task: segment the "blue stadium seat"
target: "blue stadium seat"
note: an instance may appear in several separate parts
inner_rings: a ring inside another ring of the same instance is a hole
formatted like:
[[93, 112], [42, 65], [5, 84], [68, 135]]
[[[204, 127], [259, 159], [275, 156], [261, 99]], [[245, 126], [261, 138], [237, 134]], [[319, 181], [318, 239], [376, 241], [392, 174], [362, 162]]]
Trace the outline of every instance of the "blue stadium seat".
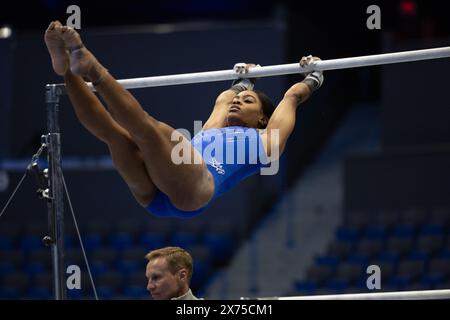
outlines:
[[375, 260], [376, 260], [383, 263], [388, 263], [395, 264], [400, 260], [400, 256], [398, 254], [391, 252], [385, 251], [383, 250], [378, 256]]
[[170, 237], [169, 244], [172, 246], [176, 246], [188, 250], [192, 247], [197, 244], [198, 240], [196, 236], [194, 234], [183, 232], [176, 232]]
[[339, 257], [329, 256], [320, 256], [315, 258], [315, 264], [318, 266], [328, 266], [334, 269], [338, 264], [340, 262], [340, 258]]
[[109, 237], [109, 242], [112, 247], [116, 250], [120, 251], [125, 249], [130, 248], [133, 246], [133, 239], [130, 234], [122, 233], [117, 233], [119, 234], [114, 234]]
[[145, 268], [145, 263], [143, 259], [141, 263], [139, 263], [134, 260], [121, 260], [117, 263], [116, 267], [117, 271], [124, 275], [128, 275], [129, 274], [137, 271], [142, 270]]
[[219, 265], [227, 262], [232, 254], [233, 248], [233, 242], [229, 235], [224, 234], [220, 233], [208, 233], [203, 236], [202, 243], [208, 247], [213, 261], [214, 263]]
[[79, 247], [79, 242], [78, 238], [72, 237], [74, 236], [64, 235], [64, 245], [65, 249], [70, 249], [74, 247], [75, 246]]
[[349, 285], [348, 281], [344, 279], [334, 278], [326, 282], [325, 287], [327, 289], [334, 293], [338, 294], [343, 293], [343, 291], [347, 289]]
[[93, 234], [81, 235], [82, 239], [83, 245], [86, 251], [90, 251], [95, 250], [99, 248], [103, 245], [103, 241], [101, 236], [98, 234], [94, 234], [96, 233]]
[[14, 265], [11, 262], [7, 261], [0, 261], [0, 278], [3, 277], [7, 276], [7, 275], [12, 273], [16, 271], [16, 269]]
[[340, 226], [336, 231], [336, 239], [339, 241], [348, 241], [353, 242], [358, 240], [359, 236], [359, 232], [357, 229], [349, 227], [344, 226]]
[[318, 287], [318, 283], [312, 280], [299, 280], [294, 283], [294, 287], [295, 291], [299, 294], [306, 295], [310, 295], [314, 294]]
[[108, 271], [108, 266], [103, 261], [99, 260], [94, 260], [89, 262], [90, 264], [90, 268], [93, 275], [94, 276], [96, 277]]
[[13, 244], [11, 240], [11, 239], [5, 237], [1, 235], [0, 236], [0, 250], [2, 251], [11, 250], [13, 248]]
[[427, 236], [443, 235], [444, 233], [444, 229], [442, 225], [434, 223], [427, 223], [429, 224], [424, 224], [424, 225], [420, 227], [419, 232], [420, 235], [429, 235]]
[[30, 299], [43, 300], [48, 300], [53, 298], [53, 296], [50, 290], [46, 287], [32, 287], [28, 290], [27, 295], [27, 297]]
[[43, 247], [42, 239], [38, 237], [34, 236], [26, 236], [20, 240], [20, 248], [23, 250], [28, 252], [29, 251], [41, 248]]
[[418, 260], [423, 261], [426, 263], [428, 262], [430, 255], [428, 252], [419, 250], [414, 250], [405, 258], [407, 259], [414, 260]]
[[20, 251], [18, 248], [17, 250], [9, 251], [0, 251], [0, 262], [7, 262], [13, 265], [15, 270], [21, 268], [25, 260], [25, 253]]
[[350, 263], [359, 265], [364, 266], [364, 265], [368, 265], [370, 258], [369, 260], [369, 256], [361, 254], [352, 254], [347, 257], [347, 262]]
[[83, 296], [83, 291], [79, 289], [70, 289], [72, 290], [67, 290], [67, 298], [70, 300], [81, 300]]
[[115, 293], [112, 288], [103, 286], [98, 286], [97, 289], [97, 294], [100, 300], [109, 300], [113, 298]]
[[205, 282], [205, 281], [210, 274], [211, 272], [211, 265], [208, 263], [204, 262], [200, 260], [196, 260], [198, 261], [194, 261], [192, 278], [191, 280], [191, 284], [193, 288], [198, 288], [202, 286]]
[[17, 245], [17, 240], [23, 238], [21, 227], [20, 225], [7, 223], [2, 223], [4, 224], [0, 224], [0, 236], [1, 238], [9, 240], [9, 241], [13, 247]]
[[400, 238], [413, 237], [415, 236], [416, 230], [415, 226], [406, 224], [399, 224], [394, 226], [391, 232], [390, 237]]
[[18, 290], [17, 289], [9, 288], [0, 288], [0, 300], [16, 300], [20, 298], [20, 295]]
[[48, 272], [49, 270], [43, 263], [37, 262], [31, 262], [29, 263], [24, 265], [24, 266], [23, 270], [29, 274], [29, 275], [33, 276], [37, 274]]
[[144, 233], [139, 237], [138, 242], [141, 246], [145, 247], [148, 251], [166, 246], [166, 243], [165, 236], [161, 234], [155, 233]]
[[423, 284], [428, 286], [432, 288], [436, 287], [438, 285], [443, 282], [444, 278], [441, 274], [435, 274], [437, 273], [431, 274], [433, 273], [427, 273], [422, 276], [420, 280]]
[[408, 287], [411, 283], [411, 277], [410, 277], [406, 275], [395, 275], [390, 278], [389, 279], [387, 285], [390, 286], [397, 288], [395, 289], [398, 290], [403, 290]]
[[134, 300], [140, 299], [138, 300], [147, 298], [150, 294], [146, 289], [145, 285], [141, 285], [143, 286], [129, 286], [125, 287], [124, 291], [124, 295], [131, 299], [136, 299]]

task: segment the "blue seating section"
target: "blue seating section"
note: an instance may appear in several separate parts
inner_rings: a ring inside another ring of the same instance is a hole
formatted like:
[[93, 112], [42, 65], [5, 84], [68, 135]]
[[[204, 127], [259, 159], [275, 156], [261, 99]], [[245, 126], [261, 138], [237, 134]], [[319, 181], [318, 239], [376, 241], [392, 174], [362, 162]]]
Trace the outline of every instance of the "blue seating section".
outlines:
[[336, 230], [334, 242], [330, 244], [326, 253], [316, 258], [313, 265], [308, 269], [305, 277], [295, 282], [292, 291], [285, 293], [291, 295], [337, 294], [364, 292], [369, 292], [366, 283], [369, 276], [366, 271], [369, 265], [379, 265], [381, 272], [381, 291], [424, 290], [450, 288], [450, 208], [445, 215], [440, 212], [440, 217], [446, 219], [433, 219], [431, 212], [428, 220], [425, 212], [420, 213], [421, 220], [411, 215], [401, 220], [401, 214], [389, 216], [389, 212], [382, 213], [374, 220], [367, 217], [365, 222], [362, 214], [350, 218]]
[[[213, 273], [227, 264], [236, 245], [233, 231], [222, 226], [218, 228], [201, 228], [185, 222], [178, 227], [169, 219], [156, 221], [148, 228], [145, 224], [120, 222], [113, 226], [102, 223], [92, 223], [80, 229], [84, 246], [99, 299], [152, 299], [146, 290], [147, 280], [145, 276], [146, 254], [153, 249], [169, 246], [179, 246], [188, 250], [194, 258], [194, 271], [190, 287], [199, 295]], [[52, 299], [51, 251], [44, 247], [41, 240], [46, 231], [44, 225], [39, 232], [36, 227], [30, 234], [25, 230], [18, 231], [14, 239], [0, 233], [0, 299]], [[66, 265], [76, 264], [82, 269], [81, 289], [67, 290], [69, 299], [91, 299], [95, 296], [76, 233], [72, 231], [65, 232]]]

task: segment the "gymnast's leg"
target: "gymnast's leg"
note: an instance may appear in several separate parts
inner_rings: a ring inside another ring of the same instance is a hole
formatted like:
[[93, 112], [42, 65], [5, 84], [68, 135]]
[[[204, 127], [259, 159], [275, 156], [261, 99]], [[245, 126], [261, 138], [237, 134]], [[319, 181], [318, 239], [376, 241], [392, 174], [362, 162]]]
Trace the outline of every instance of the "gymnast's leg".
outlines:
[[192, 160], [197, 152], [186, 138], [182, 137], [179, 141], [170, 141], [174, 129], [166, 124], [158, 121], [146, 113], [135, 98], [116, 81], [87, 49], [83, 47], [80, 37], [76, 31], [67, 27], [61, 27], [61, 36], [65, 43], [66, 47], [74, 49], [70, 56], [70, 67], [73, 72], [90, 80], [96, 85], [96, 89], [105, 101], [113, 117], [119, 125], [129, 132], [132, 139], [141, 151], [148, 174], [158, 189], [165, 193], [177, 208], [188, 211], [195, 210], [205, 205], [212, 198], [214, 191], [214, 181], [204, 162], [200, 164], [193, 163], [177, 165], [171, 160], [172, 148], [179, 143], [185, 144], [183, 150], [190, 150]]
[[46, 32], [45, 37], [46, 43], [52, 58], [53, 68], [57, 74], [64, 76], [67, 91], [70, 99], [74, 107], [76, 115], [85, 128], [95, 136], [108, 145], [115, 167], [128, 185], [137, 202], [143, 206], [147, 206], [153, 198], [156, 192], [156, 188], [147, 173], [141, 153], [136, 145], [132, 140], [128, 132], [117, 124], [98, 99], [87, 86], [82, 78], [71, 73], [69, 67], [69, 56], [65, 49], [63, 41], [55, 28], [60, 23], [52, 22]]

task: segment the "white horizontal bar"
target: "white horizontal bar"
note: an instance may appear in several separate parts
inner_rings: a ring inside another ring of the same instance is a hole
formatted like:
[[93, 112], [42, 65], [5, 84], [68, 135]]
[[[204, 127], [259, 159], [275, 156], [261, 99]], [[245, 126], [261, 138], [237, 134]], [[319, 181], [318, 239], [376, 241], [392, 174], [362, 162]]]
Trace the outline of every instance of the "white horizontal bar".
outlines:
[[[191, 73], [161, 76], [157, 76], [127, 79], [117, 80], [127, 89], [176, 85], [231, 80], [239, 78], [257, 78], [282, 75], [304, 73], [316, 70], [322, 71], [342, 69], [389, 64], [417, 61], [450, 57], [450, 47], [437, 48], [372, 55], [319, 61], [312, 65], [307, 66], [303, 68], [297, 63], [268, 66], [259, 67], [250, 69], [248, 73], [244, 75], [238, 74], [232, 70], [211, 71], [207, 72]], [[87, 84], [93, 89], [91, 83]]]
[[[330, 295], [301, 296], [285, 297], [279, 297], [275, 298], [277, 300], [433, 300], [450, 299], [450, 290], [427, 290], [425, 291], [411, 291], [387, 292], [369, 293]], [[274, 299], [274, 298], [267, 298], [270, 299]]]

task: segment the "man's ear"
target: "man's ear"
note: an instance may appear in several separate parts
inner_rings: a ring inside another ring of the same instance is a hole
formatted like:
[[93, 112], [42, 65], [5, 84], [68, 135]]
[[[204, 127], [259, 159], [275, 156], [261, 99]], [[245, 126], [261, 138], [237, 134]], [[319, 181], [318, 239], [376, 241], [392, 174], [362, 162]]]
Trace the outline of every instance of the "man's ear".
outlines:
[[180, 280], [187, 280], [187, 270], [183, 268], [181, 269], [180, 269], [178, 273], [179, 275]]

